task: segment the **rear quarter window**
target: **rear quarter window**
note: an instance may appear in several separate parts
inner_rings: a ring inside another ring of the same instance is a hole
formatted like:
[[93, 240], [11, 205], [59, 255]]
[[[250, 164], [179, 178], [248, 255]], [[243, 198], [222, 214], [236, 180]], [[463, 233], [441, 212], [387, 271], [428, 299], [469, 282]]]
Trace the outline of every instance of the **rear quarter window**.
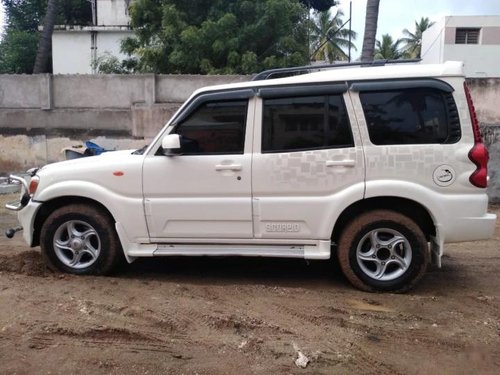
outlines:
[[371, 142], [376, 145], [421, 144], [439, 144], [456, 143], [460, 138], [460, 126], [457, 108], [452, 94], [433, 88], [414, 88], [363, 92], [359, 94], [365, 117]]

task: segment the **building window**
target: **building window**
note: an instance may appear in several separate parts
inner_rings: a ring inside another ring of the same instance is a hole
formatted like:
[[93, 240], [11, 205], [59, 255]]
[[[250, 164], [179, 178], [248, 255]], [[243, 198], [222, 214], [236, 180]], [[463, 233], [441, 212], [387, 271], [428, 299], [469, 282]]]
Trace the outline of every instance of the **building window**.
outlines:
[[458, 44], [479, 44], [479, 37], [480, 29], [478, 28], [457, 28], [456, 30], [456, 34], [455, 43]]

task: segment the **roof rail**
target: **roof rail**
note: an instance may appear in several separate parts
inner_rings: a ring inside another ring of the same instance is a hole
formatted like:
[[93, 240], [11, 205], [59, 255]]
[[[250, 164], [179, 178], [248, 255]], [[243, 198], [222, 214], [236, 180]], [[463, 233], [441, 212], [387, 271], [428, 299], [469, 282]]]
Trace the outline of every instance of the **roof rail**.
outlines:
[[332, 69], [344, 67], [355, 66], [367, 67], [382, 66], [389, 64], [415, 63], [421, 61], [421, 59], [402, 59], [398, 60], [374, 60], [370, 62], [355, 62], [334, 64], [314, 65], [285, 68], [280, 68], [267, 70], [257, 74], [252, 80], [253, 81], [263, 80], [287, 77], [297, 75], [306, 74], [312, 72]]

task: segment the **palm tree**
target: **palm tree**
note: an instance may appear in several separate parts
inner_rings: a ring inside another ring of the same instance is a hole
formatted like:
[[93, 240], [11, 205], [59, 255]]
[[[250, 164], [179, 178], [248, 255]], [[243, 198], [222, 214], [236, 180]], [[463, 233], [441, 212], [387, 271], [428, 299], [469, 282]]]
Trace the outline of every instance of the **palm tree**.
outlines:
[[45, 73], [48, 71], [48, 61], [51, 49], [51, 40], [54, 26], [57, 14], [57, 0], [48, 0], [47, 10], [46, 13], [43, 30], [40, 38], [36, 57], [33, 72], [34, 74]]
[[426, 30], [435, 23], [430, 21], [428, 17], [422, 17], [419, 22], [415, 21], [415, 29], [414, 33], [410, 32], [408, 29], [404, 29], [402, 33], [406, 36], [400, 40], [405, 43], [407, 44], [404, 48], [410, 57], [415, 58], [420, 58], [421, 54], [422, 34]]
[[[349, 29], [340, 27], [345, 23], [341, 18], [345, 15], [341, 10], [337, 10], [336, 14], [332, 18], [330, 11], [328, 11], [318, 12], [315, 16], [311, 26], [311, 33], [313, 52], [311, 58], [317, 61], [322, 60], [331, 63], [335, 61], [348, 59], [348, 55], [344, 52], [344, 48], [350, 47], [356, 50], [355, 44], [349, 42]], [[350, 34], [352, 40], [356, 39], [357, 33], [351, 30]]]
[[400, 49], [399, 46], [401, 43], [401, 39], [394, 41], [389, 34], [383, 34], [382, 37], [382, 41], [378, 40], [375, 43], [375, 60], [396, 60], [405, 57], [405, 52]]
[[379, 6], [379, 0], [367, 0], [364, 37], [361, 57], [361, 61], [369, 61], [373, 60], [375, 41], [377, 29]]
[[384, 34], [382, 37], [382, 41], [377, 40], [375, 46], [375, 54], [374, 59], [382, 59], [393, 60], [402, 58], [404, 56], [404, 52], [399, 49], [399, 45], [401, 44], [401, 40], [399, 39], [393, 42], [393, 38], [388, 34]]

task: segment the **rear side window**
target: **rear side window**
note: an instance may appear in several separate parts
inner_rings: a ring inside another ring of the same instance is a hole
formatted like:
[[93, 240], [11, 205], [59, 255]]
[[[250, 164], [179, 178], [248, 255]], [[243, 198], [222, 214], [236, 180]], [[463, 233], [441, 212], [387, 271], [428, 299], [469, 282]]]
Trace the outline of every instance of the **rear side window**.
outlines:
[[345, 106], [342, 95], [322, 95], [320, 96], [311, 96], [265, 99], [264, 106], [262, 128], [262, 153], [299, 151], [315, 149], [353, 147], [353, 140]]
[[456, 143], [460, 138], [460, 126], [457, 108], [451, 93], [447, 93], [437, 89], [426, 87], [406, 89], [360, 92], [360, 98], [363, 108], [371, 142], [376, 145], [417, 144], [427, 144]]

